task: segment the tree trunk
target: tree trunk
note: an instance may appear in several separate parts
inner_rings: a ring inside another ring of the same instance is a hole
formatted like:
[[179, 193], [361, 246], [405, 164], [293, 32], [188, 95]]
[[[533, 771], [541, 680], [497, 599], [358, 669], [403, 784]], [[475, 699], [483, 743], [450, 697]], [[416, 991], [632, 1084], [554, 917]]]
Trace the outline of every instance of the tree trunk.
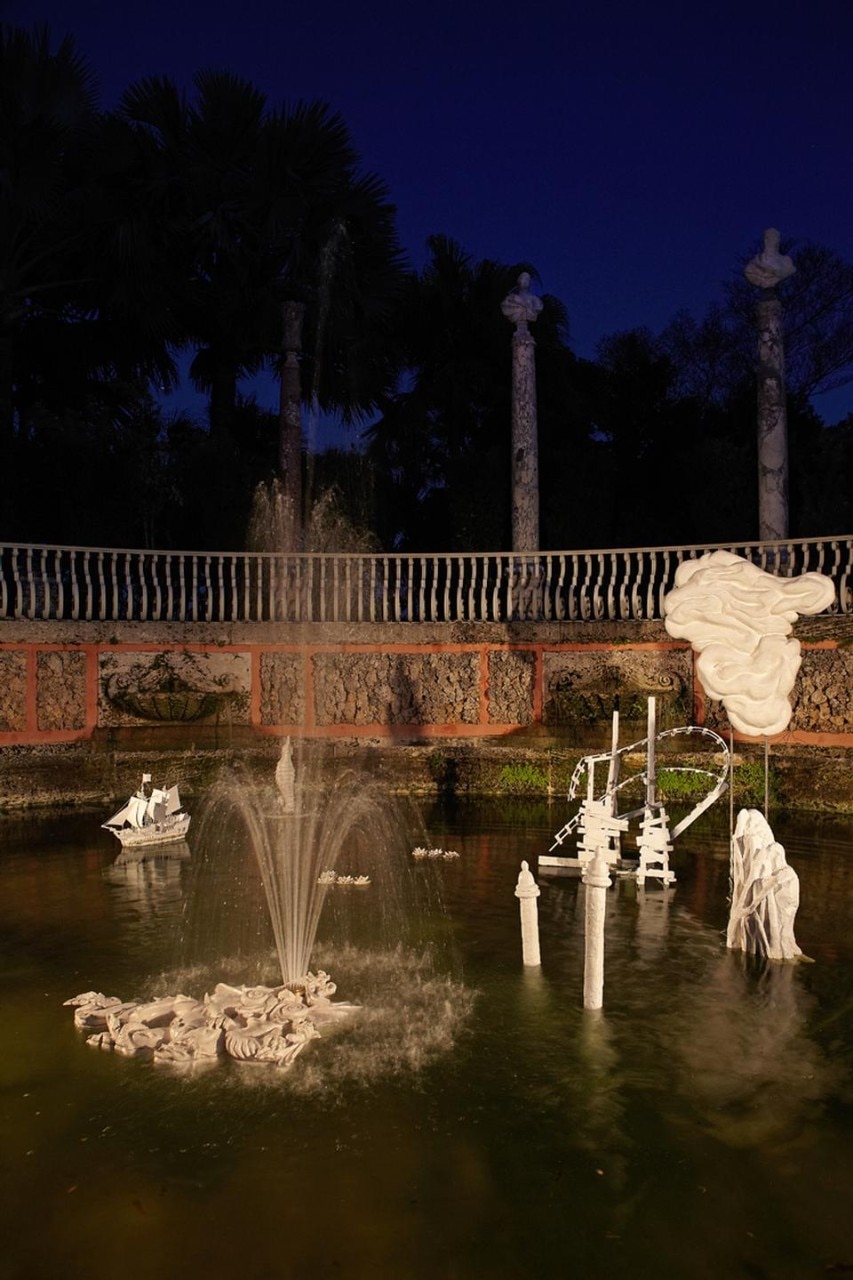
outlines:
[[280, 392], [279, 431], [279, 473], [286, 517], [286, 533], [288, 549], [297, 549], [301, 544], [303, 518], [302, 501], [302, 448], [300, 359], [302, 348], [302, 328], [305, 308], [302, 303], [287, 301], [282, 306], [282, 362]]

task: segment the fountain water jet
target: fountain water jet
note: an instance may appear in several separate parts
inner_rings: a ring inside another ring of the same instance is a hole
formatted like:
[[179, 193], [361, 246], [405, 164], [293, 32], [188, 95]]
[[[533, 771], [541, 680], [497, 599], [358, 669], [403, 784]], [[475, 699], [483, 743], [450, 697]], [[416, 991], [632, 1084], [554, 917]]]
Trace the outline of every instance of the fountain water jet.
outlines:
[[388, 924], [395, 942], [403, 932], [400, 874], [393, 864], [395, 847], [400, 841], [400, 818], [383, 787], [360, 770], [344, 769], [336, 777], [333, 786], [324, 786], [319, 777], [313, 777], [304, 759], [295, 770], [289, 738], [285, 743], [276, 770], [275, 789], [257, 790], [242, 783], [226, 783], [213, 803], [214, 821], [222, 798], [245, 829], [259, 870], [283, 983], [299, 983], [309, 967], [320, 920], [328, 895], [336, 893], [335, 872], [370, 882], [357, 887], [357, 906], [349, 912], [343, 908], [333, 912], [337, 926], [358, 924], [350, 918], [357, 912]]

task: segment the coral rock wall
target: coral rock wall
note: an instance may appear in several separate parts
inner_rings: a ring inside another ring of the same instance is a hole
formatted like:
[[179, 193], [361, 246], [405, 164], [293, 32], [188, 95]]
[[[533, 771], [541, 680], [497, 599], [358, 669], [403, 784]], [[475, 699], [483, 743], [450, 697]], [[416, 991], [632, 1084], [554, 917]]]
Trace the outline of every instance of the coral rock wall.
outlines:
[[[661, 728], [694, 722], [729, 731], [721, 706], [706, 699], [695, 676], [693, 655], [687, 643], [670, 639], [661, 624], [369, 624], [296, 627], [236, 624], [227, 629], [209, 624], [105, 624], [0, 622], [0, 745], [134, 740], [145, 745], [225, 744], [287, 733], [318, 737], [485, 738], [526, 731], [577, 743], [609, 721], [614, 696], [619, 694], [622, 722], [643, 726], [648, 695], [655, 695]], [[853, 653], [842, 635], [805, 641], [788, 741], [816, 745], [853, 746]]]

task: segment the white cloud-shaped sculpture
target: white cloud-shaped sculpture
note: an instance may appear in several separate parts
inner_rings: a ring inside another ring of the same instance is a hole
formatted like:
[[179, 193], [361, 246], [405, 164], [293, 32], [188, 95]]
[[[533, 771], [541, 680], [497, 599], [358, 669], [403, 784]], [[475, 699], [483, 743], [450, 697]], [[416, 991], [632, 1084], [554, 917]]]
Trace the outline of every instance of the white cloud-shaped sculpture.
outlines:
[[783, 578], [767, 573], [745, 559], [723, 550], [681, 563], [675, 575], [675, 587], [664, 599], [665, 626], [671, 637], [688, 640], [698, 656], [695, 669], [707, 695], [723, 702], [733, 728], [749, 736], [771, 736], [786, 729], [793, 711], [789, 699], [801, 661], [800, 643], [790, 635], [798, 615], [819, 613], [833, 602], [836, 593], [831, 579], [814, 571], [794, 578]]

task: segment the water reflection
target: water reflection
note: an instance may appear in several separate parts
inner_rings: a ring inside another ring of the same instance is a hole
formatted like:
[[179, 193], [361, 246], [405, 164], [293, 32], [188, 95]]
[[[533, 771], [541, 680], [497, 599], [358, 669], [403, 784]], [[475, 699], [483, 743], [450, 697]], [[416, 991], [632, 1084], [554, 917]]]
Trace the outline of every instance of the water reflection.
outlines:
[[112, 864], [104, 869], [104, 878], [116, 891], [116, 901], [127, 915], [145, 919], [171, 908], [180, 908], [183, 901], [182, 866], [191, 859], [190, 847], [186, 841], [181, 841], [155, 853], [124, 848]]
[[848, 1072], [847, 1066], [832, 1062], [810, 1036], [808, 1028], [815, 1001], [804, 988], [798, 965], [757, 960], [739, 953], [723, 951], [708, 965], [701, 983], [695, 984], [689, 1001], [681, 1000], [671, 1009], [665, 1028], [667, 1039], [677, 1057], [679, 1085], [701, 1113], [704, 1126], [726, 1145], [740, 1148], [765, 1146], [796, 1138], [815, 1119], [816, 1105], [836, 1090]]
[[[37, 822], [0, 861], [0, 943], [11, 1032], [0, 1060], [1, 1212], [11, 1223], [4, 1262], [15, 1276], [70, 1274], [106, 1278], [120, 1255], [129, 1276], [171, 1271], [176, 1229], [217, 1280], [233, 1273], [233, 1251], [209, 1249], [211, 1214], [228, 1221], [231, 1237], [256, 1242], [258, 1221], [279, 1214], [281, 1229], [251, 1246], [253, 1273], [395, 1275], [420, 1280], [564, 1274], [570, 1280], [748, 1277], [807, 1280], [853, 1260], [841, 1200], [853, 1192], [853, 929], [853, 823], [773, 823], [803, 885], [796, 935], [815, 965], [765, 964], [725, 949], [727, 857], [711, 824], [679, 853], [675, 887], [615, 883], [607, 900], [605, 1006], [598, 1014], [582, 1010], [583, 894], [577, 881], [540, 881], [541, 970], [522, 966], [515, 882], [520, 862], [548, 847], [554, 816], [515, 823], [460, 805], [453, 820], [429, 827], [430, 843], [460, 850], [460, 860], [416, 869], [445, 904], [473, 1011], [456, 1036], [454, 994], [429, 973], [411, 975], [420, 995], [413, 1001], [397, 983], [394, 1006], [362, 1024], [365, 1070], [353, 1071], [358, 1039], [341, 1037], [339, 1058], [303, 1055], [305, 1075], [260, 1088], [261, 1076], [221, 1072], [183, 1080], [85, 1048], [60, 1001], [88, 987], [134, 994], [149, 986], [181, 924], [191, 874], [204, 860], [204, 847], [139, 862], [118, 857], [87, 830], [69, 840], [67, 823], [40, 831]], [[340, 955], [326, 967], [348, 969], [367, 991], [355, 959]], [[305, 1233], [321, 1204], [323, 1231]], [[359, 900], [340, 898], [341, 908], [355, 913]], [[427, 1030], [436, 1053], [419, 1052]]]

